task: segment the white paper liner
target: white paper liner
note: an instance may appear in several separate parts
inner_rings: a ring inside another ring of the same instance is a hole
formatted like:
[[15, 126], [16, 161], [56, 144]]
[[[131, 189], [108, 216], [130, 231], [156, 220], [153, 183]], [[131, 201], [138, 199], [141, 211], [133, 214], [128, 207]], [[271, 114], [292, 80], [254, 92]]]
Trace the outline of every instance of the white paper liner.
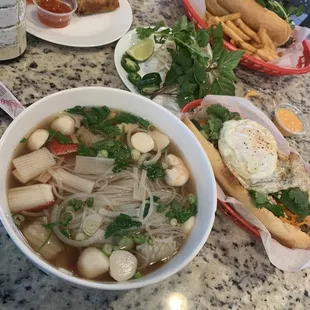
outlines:
[[[310, 28], [296, 26], [292, 34], [293, 38], [297, 41], [289, 48], [285, 49], [278, 49], [278, 51], [283, 53], [283, 56], [278, 59], [269, 62], [271, 63], [284, 68], [298, 68], [299, 59], [303, 54], [303, 47], [302, 43], [307, 37], [310, 33]], [[203, 19], [205, 14], [206, 9], [205, 0], [189, 0], [189, 1], [193, 8], [199, 16]]]
[[[294, 272], [310, 267], [310, 247], [308, 250], [296, 249], [291, 249], [282, 245], [274, 239], [264, 225], [239, 201], [231, 197], [226, 196], [218, 184], [217, 191], [218, 199], [229, 204], [249, 223], [259, 229], [261, 238], [267, 254], [271, 263], [280, 269], [285, 271]], [[268, 129], [273, 135], [277, 141], [280, 152], [287, 154], [293, 151], [298, 153], [290, 147], [288, 143], [274, 124], [261, 110], [256, 107], [248, 100], [240, 97], [218, 96], [209, 95], [205, 97], [202, 103], [203, 106], [207, 106], [218, 103], [226, 107], [231, 111], [240, 113], [243, 118], [255, 121]], [[305, 164], [309, 173], [310, 173], [310, 165]]]

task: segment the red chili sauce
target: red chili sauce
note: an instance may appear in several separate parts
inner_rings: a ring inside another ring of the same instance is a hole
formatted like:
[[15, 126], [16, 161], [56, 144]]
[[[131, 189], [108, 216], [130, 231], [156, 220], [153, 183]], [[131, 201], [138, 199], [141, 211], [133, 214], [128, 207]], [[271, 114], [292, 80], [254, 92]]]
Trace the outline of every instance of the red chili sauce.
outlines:
[[61, 14], [68, 13], [72, 11], [71, 7], [67, 4], [58, 0], [37, 0], [37, 4], [43, 9], [54, 14], [51, 14], [48, 13], [38, 9], [38, 16], [41, 22], [46, 25], [50, 27], [57, 28], [62, 28], [66, 26], [70, 23], [71, 18], [71, 14], [63, 16], [59, 15], [60, 16], [54, 15], [57, 14]]

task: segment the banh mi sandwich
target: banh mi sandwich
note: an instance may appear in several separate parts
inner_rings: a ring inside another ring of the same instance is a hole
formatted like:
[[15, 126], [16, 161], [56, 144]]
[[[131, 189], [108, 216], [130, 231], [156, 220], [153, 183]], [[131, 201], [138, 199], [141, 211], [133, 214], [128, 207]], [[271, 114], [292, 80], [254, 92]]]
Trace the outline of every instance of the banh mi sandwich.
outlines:
[[256, 122], [248, 119], [242, 119], [239, 113], [230, 111], [225, 107], [218, 104], [214, 104], [208, 107], [203, 105], [190, 114], [184, 116], [183, 121], [195, 135], [203, 147], [211, 163], [217, 181], [225, 194], [238, 200], [256, 216], [270, 232], [274, 238], [287, 247], [304, 249], [310, 247], [310, 215], [309, 200], [310, 180], [303, 161], [299, 155], [291, 152], [287, 157], [279, 151], [277, 143], [270, 131]]
[[119, 1], [117, 0], [78, 0], [78, 7], [76, 13], [81, 16], [82, 15], [87, 15], [101, 13], [109, 12], [115, 10], [119, 7]]
[[263, 7], [254, 0], [205, 0], [206, 6], [206, 10], [215, 16], [222, 16], [234, 13], [240, 13], [243, 21], [255, 31], [259, 31], [260, 27], [264, 27], [275, 45], [278, 47], [283, 45], [290, 39], [292, 31], [291, 27], [288, 23], [273, 12]]

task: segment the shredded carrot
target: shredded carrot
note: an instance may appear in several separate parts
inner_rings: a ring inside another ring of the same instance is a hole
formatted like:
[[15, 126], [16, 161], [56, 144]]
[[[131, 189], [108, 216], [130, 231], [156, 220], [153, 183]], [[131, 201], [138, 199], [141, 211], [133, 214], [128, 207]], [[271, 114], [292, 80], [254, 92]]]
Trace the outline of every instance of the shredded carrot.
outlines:
[[287, 218], [281, 217], [279, 218], [285, 223], [287, 223], [299, 228], [300, 227], [305, 224], [309, 223], [310, 221], [310, 216], [305, 217], [303, 221], [302, 222], [298, 222], [298, 216], [294, 214], [288, 210], [285, 211]]
[[207, 124], [207, 121], [205, 120], [199, 120], [199, 125], [202, 126]]

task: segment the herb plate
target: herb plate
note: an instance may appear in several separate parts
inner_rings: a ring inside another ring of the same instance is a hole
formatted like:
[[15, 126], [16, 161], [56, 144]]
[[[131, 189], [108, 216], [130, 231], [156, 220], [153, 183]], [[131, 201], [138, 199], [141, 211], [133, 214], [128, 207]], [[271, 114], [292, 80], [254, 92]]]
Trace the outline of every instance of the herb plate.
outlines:
[[[117, 71], [121, 79], [127, 88], [132, 92], [136, 94], [140, 94], [134, 85], [127, 79], [128, 73], [124, 69], [121, 64], [121, 60], [123, 56], [130, 47], [136, 44], [140, 41], [136, 32], [136, 28], [130, 31], [119, 40], [116, 46], [114, 54], [114, 60]], [[148, 73], [155, 72], [159, 72], [163, 81], [165, 78], [165, 72], [157, 70], [160, 66], [159, 62], [154, 56], [153, 58], [154, 53], [147, 61], [139, 63], [140, 69], [138, 73], [142, 76]], [[180, 112], [180, 108], [175, 99], [168, 95], [158, 95], [153, 101], [168, 109], [171, 112], [177, 116]], [[154, 52], [161, 47], [161, 44], [155, 44], [155, 48]]]

